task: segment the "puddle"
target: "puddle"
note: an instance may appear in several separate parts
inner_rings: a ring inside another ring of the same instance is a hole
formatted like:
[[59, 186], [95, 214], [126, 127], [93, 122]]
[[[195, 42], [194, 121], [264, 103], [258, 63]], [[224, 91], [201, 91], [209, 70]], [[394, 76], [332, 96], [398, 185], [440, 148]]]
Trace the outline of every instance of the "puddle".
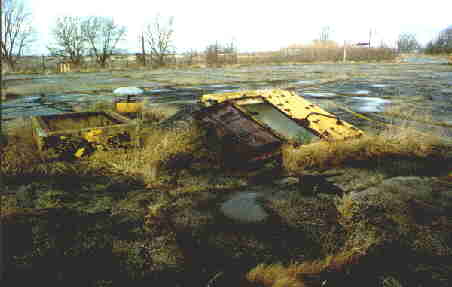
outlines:
[[[410, 58], [404, 60], [410, 64], [391, 65], [375, 64], [326, 65], [322, 64], [271, 66], [264, 65], [238, 68], [188, 70], [130, 71], [118, 74], [109, 72], [56, 74], [52, 75], [6, 75], [5, 79], [9, 81], [8, 85], [15, 93], [23, 88], [24, 94], [32, 96], [13, 99], [1, 104], [3, 120], [26, 116], [57, 114], [74, 111], [82, 111], [97, 102], [112, 102], [115, 97], [111, 92], [119, 86], [140, 88], [145, 91], [136, 98], [147, 100], [147, 104], [152, 105], [165, 103], [192, 104], [203, 94], [232, 92], [243, 89], [262, 89], [289, 84], [299, 90], [300, 95], [317, 104], [325, 103], [329, 100], [345, 105], [359, 111], [380, 112], [387, 101], [380, 98], [398, 97], [402, 102], [412, 96], [434, 98], [435, 109], [436, 113], [450, 105], [450, 94], [449, 90], [452, 86], [452, 73], [449, 66], [436, 64], [446, 60], [435, 58]], [[176, 82], [177, 77], [187, 77], [203, 84], [181, 87], [169, 87], [169, 83]], [[48, 94], [45, 100], [37, 96], [41, 90], [46, 89], [50, 86], [48, 93], [61, 90], [61, 93]], [[350, 78], [331, 82], [326, 81], [338, 74], [346, 74]], [[433, 64], [429, 65], [414, 65], [418, 63]], [[97, 95], [87, 95], [95, 91]], [[303, 89], [309, 89], [304, 93]], [[432, 104], [431, 100], [426, 104]], [[450, 113], [444, 117], [450, 117]]]
[[300, 85], [303, 86], [315, 85], [319, 83], [319, 81], [315, 80], [302, 80], [294, 82], [294, 84]]
[[416, 64], [447, 64], [449, 60], [445, 59], [431, 58], [422, 57], [410, 57], [402, 60], [402, 62]]
[[265, 219], [269, 216], [265, 211], [260, 205], [257, 200], [261, 195], [255, 192], [240, 192], [235, 194], [228, 200], [223, 203], [220, 208], [221, 212], [226, 216], [233, 219], [245, 222], [258, 222]]
[[452, 89], [443, 89], [440, 91], [444, 94], [450, 94], [448, 95], [452, 94]]
[[40, 116], [47, 115], [52, 115], [72, 112], [76, 109], [80, 110], [89, 106], [97, 102], [113, 102], [113, 96], [103, 96], [84, 94], [71, 94], [57, 95], [53, 94], [42, 97], [43, 96], [27, 96], [9, 101], [1, 104], [2, 114], [2, 121], [8, 121], [15, 118], [22, 117]]
[[217, 84], [215, 85], [210, 85], [206, 87], [209, 88], [213, 88], [215, 89], [220, 88], [224, 88], [228, 87], [227, 85]]
[[353, 91], [340, 91], [339, 94], [346, 95], [354, 95], [359, 96], [363, 95], [363, 96], [371, 94], [369, 90], [355, 90]]
[[161, 101], [152, 100], [150, 101], [145, 101], [145, 106], [148, 107], [159, 106], [163, 104], [194, 104], [198, 103], [198, 100], [196, 99], [192, 100], [185, 100], [167, 101], [169, 100]]
[[53, 115], [57, 114], [61, 114], [69, 112], [71, 111], [66, 110], [62, 110], [56, 109], [49, 107], [40, 107], [36, 109], [33, 109], [33, 111], [25, 110], [17, 110], [10, 112], [6, 113], [2, 112], [2, 121], [8, 121], [16, 118], [23, 117], [25, 114], [27, 117], [34, 116]]
[[373, 84], [371, 85], [370, 86], [370, 87], [375, 88], [383, 88], [391, 86], [388, 84]]
[[317, 98], [334, 98], [338, 96], [336, 93], [330, 92], [302, 92], [301, 94], [304, 96], [308, 97]]
[[156, 89], [150, 90], [146, 92], [147, 94], [156, 93], [164, 93], [171, 92], [174, 90], [163, 88], [161, 89]]
[[110, 78], [112, 79], [107, 79], [98, 81], [98, 83], [113, 83], [124, 82], [126, 83], [130, 81], [130, 79], [128, 78]]
[[224, 93], [235, 92], [239, 90], [240, 89], [228, 89], [224, 90], [219, 90], [212, 92], [215, 93]]
[[358, 112], [366, 112], [370, 113], [377, 112], [381, 112], [384, 110], [384, 106], [390, 103], [391, 103], [391, 101], [384, 99], [373, 97], [352, 97], [352, 102], [348, 103], [351, 105], [352, 109]]
[[218, 84], [214, 85], [204, 85], [196, 87], [202, 90], [219, 92], [224, 91], [234, 91], [240, 89], [240, 87], [239, 86], [225, 85]]
[[140, 87], [145, 88], [155, 88], [160, 86], [160, 84], [156, 82], [144, 82], [146, 83], [142, 83], [140, 86]]
[[439, 78], [440, 77], [441, 78], [452, 79], [452, 72], [442, 72], [437, 74]]

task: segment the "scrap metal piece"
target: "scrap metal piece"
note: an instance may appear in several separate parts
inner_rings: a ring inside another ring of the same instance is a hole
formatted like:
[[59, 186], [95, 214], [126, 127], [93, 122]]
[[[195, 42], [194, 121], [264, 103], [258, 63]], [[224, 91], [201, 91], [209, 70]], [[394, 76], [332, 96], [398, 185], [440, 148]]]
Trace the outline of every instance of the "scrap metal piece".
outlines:
[[121, 96], [123, 96], [115, 101], [115, 107], [117, 112], [122, 113], [136, 113], [142, 111], [143, 107], [143, 102], [138, 100], [135, 96], [141, 95], [145, 92], [141, 89], [136, 87], [121, 87], [114, 90], [113, 93]]
[[121, 113], [137, 113], [142, 111], [143, 109], [144, 104], [143, 102], [136, 99], [134, 98], [128, 97], [125, 99], [119, 99], [114, 102], [116, 112]]
[[221, 145], [221, 150], [226, 165], [231, 166], [236, 166], [248, 162], [252, 162], [274, 156], [279, 149], [283, 141], [267, 127], [262, 125], [255, 121], [235, 105], [230, 102], [223, 103], [202, 109], [194, 113], [195, 119], [199, 121], [202, 127], [207, 128], [219, 141]]
[[297, 123], [310, 131], [322, 139], [330, 141], [337, 140], [341, 140], [362, 136], [363, 132], [357, 128], [329, 113], [318, 106], [302, 98], [294, 92], [285, 90], [275, 89], [271, 90], [254, 90], [216, 94], [208, 94], [202, 96], [201, 101], [205, 106], [209, 106], [230, 101], [234, 102], [238, 105], [242, 106], [254, 104], [257, 102], [261, 102], [269, 104]]

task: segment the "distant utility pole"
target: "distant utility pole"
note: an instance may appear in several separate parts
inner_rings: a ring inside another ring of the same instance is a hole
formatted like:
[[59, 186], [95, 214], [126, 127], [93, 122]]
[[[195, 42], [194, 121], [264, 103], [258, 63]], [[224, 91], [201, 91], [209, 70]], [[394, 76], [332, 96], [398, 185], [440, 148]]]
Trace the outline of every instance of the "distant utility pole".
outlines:
[[42, 54], [41, 61], [43, 71], [45, 71], [46, 68], [45, 63], [45, 56], [43, 55]]
[[376, 32], [374, 28], [373, 30], [372, 27], [369, 31], [369, 38], [368, 47], [371, 48], [371, 44], [372, 36], [375, 36]]
[[345, 64], [346, 60], [347, 53], [346, 48], [346, 42], [344, 39], [343, 52], [343, 61]]
[[142, 56], [143, 66], [146, 66], [146, 60], [145, 47], [144, 34], [143, 32], [141, 36], [142, 50]]

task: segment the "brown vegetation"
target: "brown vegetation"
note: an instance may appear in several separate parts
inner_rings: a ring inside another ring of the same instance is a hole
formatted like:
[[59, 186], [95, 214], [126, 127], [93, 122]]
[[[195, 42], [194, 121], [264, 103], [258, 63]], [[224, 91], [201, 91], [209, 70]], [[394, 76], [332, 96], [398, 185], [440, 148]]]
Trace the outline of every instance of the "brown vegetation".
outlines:
[[446, 149], [439, 147], [443, 146], [442, 140], [438, 135], [422, 133], [412, 127], [390, 127], [374, 135], [367, 134], [359, 138], [346, 141], [326, 142], [319, 142], [312, 144], [295, 148], [288, 145], [283, 148], [283, 155], [284, 165], [289, 171], [298, 172], [308, 168], [325, 168], [338, 166], [351, 161], [366, 161], [370, 160], [375, 161], [397, 157], [415, 157], [426, 158], [445, 157], [444, 153]]
[[280, 264], [268, 264], [270, 265], [260, 264], [247, 273], [247, 279], [251, 282], [261, 284], [266, 287], [297, 287], [320, 286], [328, 281], [320, 275], [326, 272], [345, 272], [355, 264], [357, 264], [371, 244], [369, 241], [368, 245], [351, 250], [343, 251], [334, 255], [330, 255], [323, 259], [299, 263], [294, 263], [287, 266], [284, 266]]
[[25, 174], [37, 167], [41, 161], [41, 160], [33, 139], [31, 136], [32, 131], [30, 126], [15, 129], [7, 135], [2, 135], [4, 139], [2, 145], [0, 152], [1, 168], [1, 172], [3, 176], [8, 175], [15, 175], [19, 176]]
[[[272, 212], [270, 217], [277, 222], [241, 226], [216, 215], [214, 210], [223, 193], [239, 190], [239, 180], [229, 179], [213, 184], [219, 176], [228, 177], [227, 171], [213, 172], [217, 167], [205, 145], [202, 131], [194, 126], [177, 129], [158, 129], [151, 125], [142, 129], [142, 147], [98, 152], [77, 162], [54, 161], [39, 155], [31, 139], [29, 127], [22, 127], [8, 134], [1, 150], [1, 173], [9, 182], [15, 177], [19, 183], [30, 175], [39, 175], [52, 183], [43, 187], [37, 183], [15, 194], [2, 194], [2, 220], [7, 222], [10, 234], [18, 235], [16, 228], [38, 222], [32, 237], [34, 241], [23, 257], [18, 256], [21, 243], [11, 242], [9, 268], [29, 264], [37, 267], [44, 260], [50, 260], [55, 266], [64, 259], [73, 262], [74, 258], [85, 264], [95, 256], [98, 266], [105, 266], [105, 284], [113, 285], [126, 279], [162, 285], [176, 285], [175, 281], [201, 274], [211, 277], [220, 271], [210, 266], [210, 259], [222, 266], [240, 263], [240, 258], [253, 258], [254, 267], [246, 276], [248, 281], [259, 286], [286, 287], [320, 286], [334, 283], [341, 286], [362, 286], [375, 280], [375, 274], [399, 254], [384, 253], [384, 259], [378, 259], [379, 252], [403, 247], [421, 258], [414, 262], [416, 268], [435, 268], [418, 265], [428, 256], [436, 256], [445, 262], [451, 253], [450, 234], [452, 224], [447, 216], [426, 213], [430, 208], [415, 208], [415, 204], [435, 206], [440, 204], [434, 195], [417, 194], [410, 186], [420, 187], [425, 180], [417, 177], [405, 189], [395, 184], [367, 190], [361, 199], [354, 193], [346, 193], [339, 197], [335, 195], [316, 195], [303, 193], [303, 183], [293, 191], [280, 189], [292, 194], [264, 204]], [[375, 162], [385, 159], [394, 163], [393, 156], [401, 156], [447, 160], [450, 150], [442, 142], [440, 137], [419, 132], [413, 127], [407, 125], [400, 127], [391, 126], [377, 134], [345, 142], [317, 143], [296, 148], [287, 146], [284, 150], [284, 164], [287, 169], [295, 174], [303, 173], [307, 168], [340, 166], [350, 161]], [[149, 123], [160, 121], [175, 111], [154, 109], [142, 112]], [[97, 280], [99, 286], [104, 275], [97, 268], [95, 274], [79, 276], [78, 280]], [[450, 271], [446, 270], [434, 274], [444, 282], [450, 277]], [[400, 266], [405, 266], [412, 258], [400, 255]], [[65, 276], [71, 276], [77, 268], [68, 269], [61, 269]], [[194, 174], [200, 163], [206, 172]], [[97, 174], [104, 175], [95, 180], [89, 177]], [[32, 274], [17, 268], [19, 274]], [[74, 234], [74, 226], [79, 226], [81, 230]], [[54, 275], [45, 273], [46, 280]], [[374, 277], [364, 277], [367, 271]], [[212, 254], [224, 256], [219, 260]], [[287, 255], [277, 254], [288, 250]], [[84, 210], [80, 214], [73, 210]], [[361, 276], [365, 279], [353, 281]], [[67, 230], [58, 229], [67, 226]]]

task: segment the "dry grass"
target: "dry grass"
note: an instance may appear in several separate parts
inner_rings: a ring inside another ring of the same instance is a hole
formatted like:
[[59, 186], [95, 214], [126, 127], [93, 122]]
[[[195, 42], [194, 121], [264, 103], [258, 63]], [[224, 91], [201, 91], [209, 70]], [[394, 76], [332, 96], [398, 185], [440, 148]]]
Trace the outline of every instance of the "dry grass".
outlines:
[[32, 137], [31, 136], [32, 131], [30, 126], [22, 126], [24, 127], [19, 127], [13, 130], [7, 135], [5, 135], [5, 139], [6, 143], [2, 146], [0, 150], [1, 170], [2, 176], [17, 176], [26, 174], [38, 168], [39, 165], [42, 161]]
[[[421, 110], [419, 107], [414, 104], [405, 103], [398, 105], [394, 105], [388, 108], [386, 108], [383, 114], [388, 116], [393, 117], [400, 119], [404, 121], [404, 125], [406, 125], [410, 122], [418, 122], [418, 123], [430, 125], [442, 127], [452, 127], [452, 125], [444, 122], [434, 121], [432, 116], [433, 112], [432, 107], [423, 106]], [[438, 130], [437, 128], [433, 130]]]
[[106, 171], [106, 165], [97, 165], [87, 161], [73, 161], [67, 158], [69, 160], [58, 160], [61, 156], [54, 153], [56, 152], [52, 150], [40, 152], [32, 136], [32, 127], [28, 124], [10, 130], [6, 136], [6, 144], [2, 144], [0, 149], [1, 171], [1, 175], [4, 181], [16, 181], [23, 183], [31, 181], [37, 177], [70, 176], [78, 177], [83, 176], [94, 176]]
[[171, 116], [177, 113], [179, 110], [176, 106], [172, 105], [166, 105], [162, 104], [154, 107], [148, 107], [144, 109], [142, 113], [143, 119], [146, 122], [158, 122]]
[[287, 287], [304, 287], [305, 285], [300, 281], [295, 278], [290, 278], [287, 273], [287, 268], [280, 264], [273, 264], [269, 265], [261, 264], [254, 268], [247, 274], [247, 278], [250, 282], [255, 283], [261, 284], [265, 287], [276, 286], [280, 285], [280, 282], [285, 282]]
[[130, 176], [142, 178], [146, 183], [151, 185], [166, 180], [182, 169], [186, 168], [193, 156], [199, 146], [199, 140], [198, 142], [199, 131], [194, 127], [183, 130], [166, 130], [155, 128], [145, 130], [144, 142], [142, 147], [134, 150], [120, 151], [100, 152], [96, 153], [90, 158], [90, 162], [110, 166], [116, 172]]
[[[395, 160], [393, 158], [409, 158], [413, 159], [432, 158], [448, 160], [452, 147], [442, 135], [441, 127], [446, 125], [433, 120], [432, 111], [429, 107], [420, 108], [406, 103], [402, 106], [397, 106], [386, 109], [385, 114], [392, 117], [396, 117], [391, 124], [380, 123], [379, 131], [370, 130], [363, 136], [359, 138], [345, 141], [329, 142], [323, 141], [297, 148], [288, 145], [283, 148], [284, 165], [289, 171], [298, 172], [310, 168], [326, 168], [343, 165], [349, 162], [358, 161], [372, 161], [372, 163]], [[397, 165], [398, 161], [393, 161], [391, 165]]]
[[439, 157], [443, 157], [448, 148], [444, 144], [440, 137], [432, 133], [429, 134], [421, 132], [411, 127], [390, 127], [375, 135], [367, 134], [360, 138], [345, 141], [329, 142], [319, 142], [297, 148], [287, 145], [283, 149], [283, 158], [285, 168], [292, 172], [300, 172], [305, 169], [310, 168], [325, 168], [337, 166], [353, 161], [366, 161], [370, 160], [375, 161], [397, 157], [411, 157], [416, 158]]
[[[168, 179], [180, 170], [186, 168], [195, 155], [194, 152], [200, 147], [199, 132], [195, 126], [184, 130], [165, 130], [156, 128], [150, 125], [140, 131], [142, 142], [141, 148], [135, 148], [100, 151], [96, 152], [88, 158], [78, 162], [69, 162], [57, 160], [49, 152], [43, 153], [39, 152], [32, 136], [32, 128], [28, 122], [22, 126], [11, 129], [7, 135], [2, 135], [2, 140], [0, 152], [1, 166], [1, 172], [3, 176], [14, 177], [38, 175], [71, 174], [78, 175], [91, 171], [110, 171], [116, 174], [128, 176], [143, 180], [150, 184], [155, 183], [157, 179], [162, 180]], [[151, 109], [145, 111], [148, 122], [156, 122], [168, 116], [164, 113], [172, 111]], [[82, 164], [84, 168], [80, 168]]]
[[[343, 251], [319, 260], [310, 261], [299, 263], [293, 263], [286, 267], [281, 264], [271, 264], [267, 265], [263, 264], [258, 265], [247, 273], [246, 277], [249, 282], [260, 284], [266, 287], [294, 287], [317, 286], [323, 282], [319, 275], [325, 272], [345, 272], [351, 267], [359, 262], [360, 258], [366, 254], [366, 250], [372, 245], [368, 245], [361, 248]], [[318, 281], [313, 286], [311, 277]]]
[[[355, 217], [358, 209], [357, 202], [352, 199], [350, 195], [345, 195], [337, 201], [337, 208], [339, 212], [341, 224], [347, 227], [348, 231], [351, 232], [342, 248], [323, 258], [311, 261], [297, 262], [284, 266], [281, 264], [260, 264], [248, 272], [246, 277], [250, 282], [259, 284], [266, 287], [284, 286], [286, 287], [321, 286], [324, 275], [339, 274], [350, 274], [354, 267], [359, 265], [363, 258], [369, 255], [370, 250], [381, 243], [382, 237], [373, 229], [367, 229], [368, 226], [359, 222], [355, 222]], [[359, 232], [354, 232], [356, 228]]]

